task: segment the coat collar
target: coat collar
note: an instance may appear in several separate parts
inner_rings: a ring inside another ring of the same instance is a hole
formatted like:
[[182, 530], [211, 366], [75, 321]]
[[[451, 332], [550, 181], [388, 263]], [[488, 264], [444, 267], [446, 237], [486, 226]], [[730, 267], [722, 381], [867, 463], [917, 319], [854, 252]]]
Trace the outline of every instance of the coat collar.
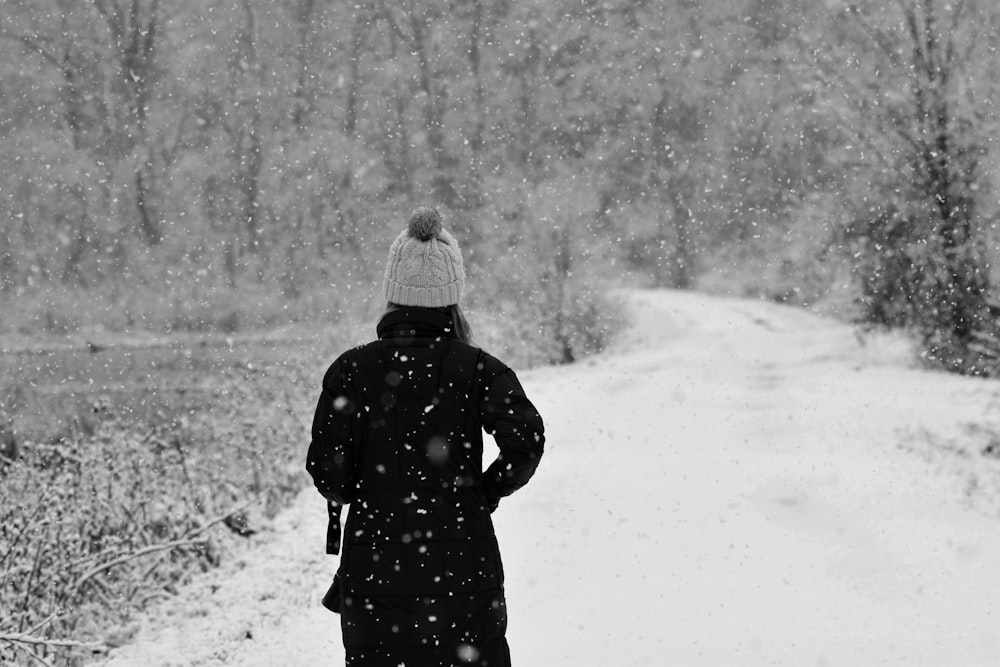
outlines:
[[442, 311], [432, 308], [406, 306], [386, 313], [379, 321], [377, 327], [378, 339], [406, 337], [415, 338], [454, 338], [454, 330], [450, 317]]

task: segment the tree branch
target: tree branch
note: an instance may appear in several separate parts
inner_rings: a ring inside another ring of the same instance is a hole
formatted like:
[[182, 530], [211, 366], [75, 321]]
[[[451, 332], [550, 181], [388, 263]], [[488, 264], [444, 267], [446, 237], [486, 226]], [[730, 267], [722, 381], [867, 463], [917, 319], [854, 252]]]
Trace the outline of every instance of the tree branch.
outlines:
[[[0, 573], [0, 582], [8, 578], [25, 574], [32, 570], [32, 566], [19, 566]], [[105, 554], [98, 553], [82, 557], [70, 562], [63, 567], [67, 570], [74, 568], [87, 562], [98, 559]]]
[[402, 29], [400, 25], [394, 20], [391, 14], [391, 10], [383, 1], [381, 4], [381, 11], [379, 14], [388, 24], [391, 31], [395, 34], [406, 44], [411, 44], [412, 40]]
[[124, 18], [121, 7], [113, 0], [92, 0], [93, 4], [107, 24], [115, 43], [116, 48], [120, 50], [123, 47], [125, 31]]
[[122, 554], [110, 560], [93, 567], [78, 578], [74, 583], [66, 599], [70, 599], [77, 594], [87, 581], [113, 568], [139, 557], [183, 546], [190, 546], [198, 544], [204, 544], [206, 540], [196, 538], [212, 527], [222, 522], [228, 517], [250, 505], [249, 501], [239, 508], [230, 511], [211, 520], [202, 526], [188, 533], [180, 539], [169, 542], [151, 545], [135, 551]]
[[47, 617], [28, 630], [27, 630], [25, 634], [34, 635], [44, 627], [49, 624], [57, 618], [60, 612], [53, 612]]
[[148, 22], [145, 27], [146, 33], [142, 46], [143, 60], [148, 65], [152, 60], [155, 49], [155, 41], [158, 35], [160, 26], [159, 15], [159, 0], [152, 0], [150, 7]]
[[[22, 644], [18, 642], [7, 640], [8, 644], [16, 650], [24, 653], [44, 667], [55, 667], [52, 663], [39, 656]], [[0, 640], [2, 640], [1, 636]]]
[[107, 646], [100, 643], [89, 643], [66, 639], [56, 639], [40, 637], [27, 633], [4, 633], [0, 635], [0, 641], [12, 644], [18, 643], [23, 644], [44, 646], [66, 648], [80, 648], [95, 651], [107, 650]]
[[855, 20], [875, 42], [880, 49], [887, 57], [892, 65], [897, 66], [901, 65], [899, 56], [891, 41], [884, 31], [880, 30], [870, 23], [861, 12], [857, 5], [852, 3], [848, 8], [848, 12]]
[[[957, 0], [952, 13], [952, 17], [948, 39], [948, 44], [945, 57], [945, 66], [949, 72], [955, 64], [956, 44], [955, 35], [961, 22], [966, 6], [965, 0]], [[968, 58], [969, 52], [967, 51], [961, 62], [967, 62]], [[970, 50], [977, 40], [973, 37], [970, 41]]]
[[[821, 56], [819, 51], [815, 51], [806, 47], [805, 43], [802, 43], [800, 50], [810, 55], [816, 68], [824, 74], [823, 85], [830, 85], [830, 79], [836, 80], [844, 89], [844, 98], [856, 114], [863, 115], [869, 114], [870, 110], [865, 107], [863, 101], [869, 99], [869, 95], [864, 91], [838, 67], [835, 63], [829, 62]], [[884, 153], [876, 146], [871, 136], [863, 132], [859, 124], [845, 119], [844, 126], [857, 140], [865, 144], [887, 168], [893, 164]], [[883, 119], [879, 118], [880, 124]]]
[[62, 58], [58, 55], [46, 49], [41, 40], [35, 39], [29, 36], [12, 33], [5, 31], [0, 31], [0, 39], [6, 39], [14, 41], [19, 41], [45, 60], [57, 68], [65, 75], [66, 70]]
[[921, 30], [917, 19], [916, 12], [912, 5], [906, 5], [904, 0], [896, 0], [904, 17], [905, 23], [909, 31], [911, 39], [913, 43], [913, 51], [914, 65], [926, 71], [931, 65], [924, 50], [924, 43], [921, 37]]
[[132, 560], [149, 554], [184, 546], [190, 546], [204, 543], [206, 540], [183, 539], [149, 546], [133, 552], [126, 553], [92, 568], [75, 581], [68, 597], [70, 598], [77, 594], [85, 583], [100, 574]]
[[[48, 497], [51, 492], [51, 488], [45, 488], [32, 513], [27, 518], [14, 537], [7, 551], [0, 555], [0, 564], [5, 563], [19, 543], [21, 539], [38, 516], [44, 510]], [[0, 580], [2, 580], [3, 576], [0, 576]]]

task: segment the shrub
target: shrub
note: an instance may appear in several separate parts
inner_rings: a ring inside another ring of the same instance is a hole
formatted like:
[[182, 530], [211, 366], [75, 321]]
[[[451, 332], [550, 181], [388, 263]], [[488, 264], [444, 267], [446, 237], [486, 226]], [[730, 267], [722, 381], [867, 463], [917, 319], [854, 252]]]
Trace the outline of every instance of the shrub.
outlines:
[[19, 457], [0, 473], [0, 661], [28, 660], [28, 653], [54, 665], [78, 665], [90, 651], [128, 640], [129, 635], [112, 629], [126, 627], [131, 615], [170, 593], [200, 571], [216, 565], [238, 537], [220, 527], [249, 515], [251, 525], [277, 513], [305, 483], [300, 460], [307, 435], [300, 409], [312, 402], [303, 392], [314, 385], [303, 374], [304, 359], [292, 357], [287, 362], [259, 368], [247, 363], [226, 371], [211, 395], [210, 409], [152, 424], [129, 424], [103, 401], [95, 405], [96, 419], [91, 427], [50, 442], [22, 442]]

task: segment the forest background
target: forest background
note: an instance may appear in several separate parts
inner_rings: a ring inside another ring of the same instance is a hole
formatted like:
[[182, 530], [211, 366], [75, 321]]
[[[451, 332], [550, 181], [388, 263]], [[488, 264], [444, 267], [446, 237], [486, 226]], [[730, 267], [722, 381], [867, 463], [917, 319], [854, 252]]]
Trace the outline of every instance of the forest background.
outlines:
[[464, 246], [471, 276], [468, 306], [509, 318], [548, 358], [568, 360], [589, 341], [603, 311], [591, 286], [623, 281], [717, 290], [827, 308], [844, 317], [917, 328], [928, 341], [932, 359], [964, 371], [983, 369], [968, 347], [984, 315], [996, 253], [997, 11], [993, 2], [904, 0], [852, 3], [835, 0], [642, 1], [366, 0], [357, 1], [4, 0], [0, 42], [0, 221], [0, 330], [65, 332], [96, 324], [114, 330], [244, 330], [303, 320], [331, 322], [371, 304], [387, 246], [416, 202], [440, 206]]
[[[329, 353], [384, 307], [378, 292], [387, 247], [417, 203], [437, 206], [462, 245], [470, 278], [466, 304], [481, 341], [521, 365], [568, 362], [600, 349], [621, 323], [611, 288], [631, 285], [701, 289], [810, 307], [860, 324], [904, 329], [914, 336], [924, 364], [961, 373], [996, 376], [1000, 370], [995, 265], [1000, 256], [997, 152], [1000, 14], [994, 2], [963, 0], [528, 0], [0, 0], [0, 334], [8, 341], [87, 340], [85, 362], [44, 364], [49, 381], [73, 367], [84, 382], [122, 367], [123, 357], [94, 356], [138, 335], [218, 335], [199, 353], [165, 359], [147, 350], [128, 357], [144, 409], [127, 421], [106, 401], [61, 419], [7, 348], [0, 392], [0, 586], [0, 651], [70, 661], [75, 639], [110, 643], [107, 618], [150, 603], [191, 568], [219, 558], [204, 536], [248, 496], [264, 498], [268, 515], [300, 487], [301, 418], [290, 411], [315, 384], [316, 351], [281, 345], [288, 326], [330, 331]], [[202, 356], [212, 380], [168, 401], [170, 378], [196, 376]], [[46, 508], [61, 498], [75, 498], [75, 512], [46, 522]], [[32, 410], [60, 425], [32, 433], [22, 418]], [[254, 368], [240, 340], [269, 343]]]

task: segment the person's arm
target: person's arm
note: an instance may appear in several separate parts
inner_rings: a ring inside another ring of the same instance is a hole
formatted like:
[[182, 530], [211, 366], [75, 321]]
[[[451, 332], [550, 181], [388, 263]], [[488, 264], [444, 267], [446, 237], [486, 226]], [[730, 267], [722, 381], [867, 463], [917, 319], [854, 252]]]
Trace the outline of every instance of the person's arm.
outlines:
[[356, 477], [354, 465], [354, 422], [357, 418], [357, 405], [346, 380], [342, 361], [338, 360], [332, 365], [324, 378], [322, 391], [317, 404], [312, 427], [312, 439], [308, 450], [306, 467], [320, 493], [329, 501], [337, 506], [351, 503], [356, 489]]
[[509, 495], [527, 483], [537, 468], [544, 450], [544, 425], [538, 412], [526, 396], [522, 387], [513, 371], [502, 366], [487, 387], [481, 404], [480, 413], [484, 430], [493, 436], [500, 450], [498, 457], [489, 466], [484, 474], [483, 484], [491, 509], [495, 509], [501, 498]]

